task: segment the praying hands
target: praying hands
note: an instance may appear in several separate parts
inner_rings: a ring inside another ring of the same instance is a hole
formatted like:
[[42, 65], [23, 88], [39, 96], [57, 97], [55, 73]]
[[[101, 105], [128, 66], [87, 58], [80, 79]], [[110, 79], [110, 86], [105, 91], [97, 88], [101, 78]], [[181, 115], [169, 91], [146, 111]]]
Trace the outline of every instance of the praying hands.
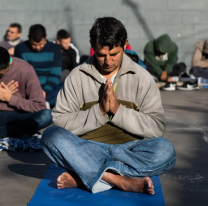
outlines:
[[107, 114], [105, 113], [110, 113], [114, 115], [118, 109], [120, 104], [119, 103], [117, 99], [117, 97], [114, 91], [113, 92], [113, 87], [112, 83], [110, 79], [107, 79], [104, 89], [103, 95], [102, 96], [101, 101], [99, 107], [100, 105], [100, 110], [103, 115]]
[[13, 93], [17, 92], [18, 89], [17, 89], [19, 85], [18, 86], [18, 82], [14, 82], [14, 80], [10, 81], [7, 85], [5, 83], [1, 82], [0, 85], [0, 101], [2, 101], [9, 102], [11, 98], [12, 94], [15, 94]]

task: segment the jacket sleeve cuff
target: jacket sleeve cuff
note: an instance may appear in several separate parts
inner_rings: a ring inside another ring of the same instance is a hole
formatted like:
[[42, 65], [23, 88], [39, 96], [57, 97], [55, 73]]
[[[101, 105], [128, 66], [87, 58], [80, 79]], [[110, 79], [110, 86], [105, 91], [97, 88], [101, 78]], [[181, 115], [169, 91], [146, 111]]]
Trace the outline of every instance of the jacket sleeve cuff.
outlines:
[[126, 107], [121, 104], [120, 104], [118, 109], [115, 114], [111, 120], [111, 121], [114, 125], [118, 125], [116, 124], [121, 120], [121, 116], [123, 113], [123, 111]]
[[18, 97], [13, 95], [12, 95], [8, 104], [11, 106], [16, 106], [17, 105]]
[[172, 71], [172, 66], [171, 65], [167, 65], [165, 68], [165, 71], [168, 73], [166, 74], [170, 74]]
[[99, 103], [95, 105], [94, 106], [94, 113], [95, 111], [97, 121], [101, 123], [103, 125], [109, 121], [109, 118], [107, 114], [103, 115], [102, 114], [100, 110]]

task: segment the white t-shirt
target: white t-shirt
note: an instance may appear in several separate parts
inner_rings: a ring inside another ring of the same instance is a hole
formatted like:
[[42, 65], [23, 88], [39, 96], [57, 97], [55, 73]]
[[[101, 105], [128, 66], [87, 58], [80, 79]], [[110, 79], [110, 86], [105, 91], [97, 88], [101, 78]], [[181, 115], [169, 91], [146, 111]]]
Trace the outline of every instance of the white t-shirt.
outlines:
[[[111, 81], [113, 83], [117, 74], [117, 72], [112, 76]], [[105, 85], [106, 82], [106, 79], [100, 74], [102, 79], [103, 79]]]

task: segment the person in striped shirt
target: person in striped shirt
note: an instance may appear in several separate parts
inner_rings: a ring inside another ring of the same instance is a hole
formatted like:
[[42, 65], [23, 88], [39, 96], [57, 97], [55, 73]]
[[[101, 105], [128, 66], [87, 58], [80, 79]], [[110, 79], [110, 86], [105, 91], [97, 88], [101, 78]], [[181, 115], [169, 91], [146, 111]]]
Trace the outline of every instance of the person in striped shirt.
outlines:
[[57, 96], [52, 93], [57, 92], [56, 87], [59, 85], [60, 81], [62, 62], [62, 56], [61, 51], [59, 46], [47, 40], [46, 37], [47, 37], [46, 30], [41, 24], [35, 24], [30, 27], [29, 31], [28, 40], [18, 45], [15, 49], [14, 56], [22, 59], [32, 65], [37, 75], [41, 85], [44, 95], [46, 99], [52, 95]]

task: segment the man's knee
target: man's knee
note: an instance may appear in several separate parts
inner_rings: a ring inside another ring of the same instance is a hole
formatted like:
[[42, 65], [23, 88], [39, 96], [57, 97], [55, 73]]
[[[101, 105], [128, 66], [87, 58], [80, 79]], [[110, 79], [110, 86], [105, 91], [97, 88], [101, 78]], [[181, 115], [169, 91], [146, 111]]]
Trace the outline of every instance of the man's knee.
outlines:
[[41, 110], [40, 113], [40, 117], [41, 125], [44, 125], [44, 127], [49, 126], [51, 123], [52, 125], [52, 119], [51, 110], [47, 109], [43, 110]]
[[170, 160], [176, 157], [175, 149], [173, 144], [168, 140], [166, 138], [162, 138], [162, 137], [160, 138], [156, 138], [157, 140], [156, 139], [157, 143], [158, 151], [157, 151], [159, 156], [164, 158], [167, 160], [165, 161]]
[[60, 144], [64, 145], [66, 140], [69, 141], [70, 141], [70, 135], [68, 134], [72, 134], [70, 132], [63, 128], [56, 126], [51, 126], [45, 130], [42, 135], [42, 138], [43, 144], [47, 144], [56, 145]]

